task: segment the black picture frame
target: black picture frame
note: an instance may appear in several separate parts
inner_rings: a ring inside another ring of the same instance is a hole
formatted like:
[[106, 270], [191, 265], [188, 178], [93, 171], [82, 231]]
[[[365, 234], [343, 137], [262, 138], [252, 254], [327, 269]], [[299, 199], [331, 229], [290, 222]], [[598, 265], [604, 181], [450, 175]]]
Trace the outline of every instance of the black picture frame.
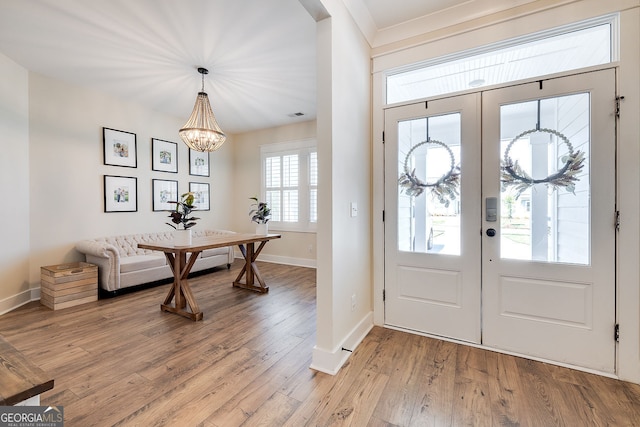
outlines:
[[125, 167], [137, 168], [137, 137], [135, 133], [103, 127], [103, 160], [105, 165]]
[[189, 150], [189, 174], [195, 176], [201, 176], [210, 177], [210, 159], [209, 152], [200, 152], [190, 149]]
[[137, 203], [137, 177], [132, 177], [108, 175], [104, 175], [104, 213], [121, 212], [137, 212], [138, 208]]
[[211, 209], [210, 204], [210, 184], [206, 183], [196, 182], [189, 182], [189, 191], [194, 193], [194, 204], [199, 211], [208, 211]]
[[152, 189], [153, 199], [152, 201], [153, 211], [166, 211], [175, 210], [176, 206], [175, 203], [169, 203], [178, 201], [178, 180], [172, 180], [152, 179]]
[[152, 138], [152, 170], [157, 171], [173, 173], [178, 173], [178, 144], [173, 142], [154, 138]]

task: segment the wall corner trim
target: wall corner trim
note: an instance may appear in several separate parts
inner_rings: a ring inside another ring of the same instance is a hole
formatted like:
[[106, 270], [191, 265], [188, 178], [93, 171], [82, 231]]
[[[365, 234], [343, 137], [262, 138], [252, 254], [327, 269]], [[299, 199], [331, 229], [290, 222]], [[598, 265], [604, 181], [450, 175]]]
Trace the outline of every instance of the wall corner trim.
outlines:
[[331, 351], [315, 346], [313, 350], [312, 362], [309, 368], [331, 375], [336, 375], [352, 353], [342, 349], [345, 348], [355, 352], [355, 349], [362, 341], [373, 327], [373, 312], [368, 312], [364, 318], [359, 322], [338, 346]]

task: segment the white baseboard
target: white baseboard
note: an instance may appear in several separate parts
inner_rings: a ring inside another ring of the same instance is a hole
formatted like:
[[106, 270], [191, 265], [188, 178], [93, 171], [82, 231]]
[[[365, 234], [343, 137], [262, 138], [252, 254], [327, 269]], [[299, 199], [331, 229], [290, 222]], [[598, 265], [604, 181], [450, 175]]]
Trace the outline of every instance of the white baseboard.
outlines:
[[[265, 254], [259, 255], [259, 261], [269, 262], [279, 264], [289, 265], [302, 267], [315, 268], [317, 264], [315, 259], [311, 259], [288, 257]], [[241, 253], [237, 250], [233, 252], [236, 259], [244, 259]]]
[[32, 301], [39, 300], [40, 298], [40, 288], [34, 288], [32, 289], [26, 290], [17, 294], [4, 299], [0, 301], [0, 316], [6, 313], [14, 310]]
[[330, 351], [315, 346], [313, 350], [312, 363], [309, 368], [332, 375], [337, 374], [340, 369], [344, 364], [355, 349], [362, 341], [373, 327], [373, 312], [369, 312], [344, 339], [340, 345]]

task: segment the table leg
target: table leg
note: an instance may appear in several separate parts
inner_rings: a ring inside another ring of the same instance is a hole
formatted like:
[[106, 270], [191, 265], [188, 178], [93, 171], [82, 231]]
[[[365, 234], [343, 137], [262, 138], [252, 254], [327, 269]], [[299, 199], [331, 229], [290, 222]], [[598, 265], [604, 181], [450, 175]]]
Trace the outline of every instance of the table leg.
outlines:
[[[187, 261], [186, 252], [181, 252], [175, 256], [171, 253], [166, 252], [165, 255], [174, 275], [174, 281], [161, 307], [161, 311], [171, 312], [191, 319], [195, 321], [202, 320], [203, 316], [194, 297], [187, 280], [188, 275], [200, 252], [192, 252]], [[170, 305], [174, 299], [176, 303]]]
[[[256, 250], [253, 242], [242, 245], [238, 245], [241, 252], [246, 261], [243, 268], [233, 283], [233, 287], [238, 287], [262, 293], [266, 293], [270, 290], [266, 285], [255, 262], [259, 254], [267, 241], [262, 241]], [[247, 276], [244, 283], [240, 282], [243, 276]], [[258, 282], [259, 286], [254, 285], [256, 279]]]

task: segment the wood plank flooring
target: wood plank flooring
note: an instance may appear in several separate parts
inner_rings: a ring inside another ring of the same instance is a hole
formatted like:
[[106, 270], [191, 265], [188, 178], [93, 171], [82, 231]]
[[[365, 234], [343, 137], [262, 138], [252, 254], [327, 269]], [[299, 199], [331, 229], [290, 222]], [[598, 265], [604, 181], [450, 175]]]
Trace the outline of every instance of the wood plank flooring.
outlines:
[[309, 369], [316, 331], [315, 270], [264, 263], [258, 263], [271, 292], [261, 295], [230, 286], [242, 264], [238, 260], [231, 268], [189, 279], [205, 319], [199, 323], [159, 310], [169, 285], [165, 285], [54, 312], [35, 302], [0, 317], [0, 335], [56, 379], [54, 389], [42, 395], [41, 405], [64, 405], [65, 426], [194, 426], [213, 427], [244, 426], [567, 426], [640, 426], [640, 386], [633, 384], [514, 357], [378, 327], [374, 327], [337, 375], [331, 376]]

